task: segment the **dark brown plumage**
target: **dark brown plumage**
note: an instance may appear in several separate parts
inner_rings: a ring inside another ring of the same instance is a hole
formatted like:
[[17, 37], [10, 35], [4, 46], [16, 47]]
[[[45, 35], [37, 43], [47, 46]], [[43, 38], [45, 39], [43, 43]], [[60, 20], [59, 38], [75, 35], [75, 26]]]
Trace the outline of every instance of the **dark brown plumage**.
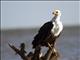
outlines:
[[51, 21], [46, 23], [40, 28], [40, 29], [37, 35], [35, 36], [33, 41], [32, 42], [33, 48], [34, 48], [39, 45], [46, 46], [46, 44], [49, 40], [48, 41], [45, 39], [51, 35], [51, 32], [50, 32], [53, 26], [52, 22]]

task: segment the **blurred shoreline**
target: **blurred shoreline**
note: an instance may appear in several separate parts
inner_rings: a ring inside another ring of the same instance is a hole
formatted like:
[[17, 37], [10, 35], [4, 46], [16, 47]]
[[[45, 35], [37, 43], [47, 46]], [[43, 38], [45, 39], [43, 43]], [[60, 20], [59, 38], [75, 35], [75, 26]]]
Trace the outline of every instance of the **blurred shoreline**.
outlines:
[[[38, 30], [39, 30], [40, 27], [34, 27], [36, 28], [31, 27], [29, 28], [19, 28], [7, 29], [1, 29], [2, 33], [4, 31], [8, 31], [6, 32], [11, 31], [19, 31], [24, 30], [22, 31], [28, 30], [26, 31], [35, 30], [33, 31]], [[80, 29], [80, 26], [64, 26], [65, 31], [67, 29]]]

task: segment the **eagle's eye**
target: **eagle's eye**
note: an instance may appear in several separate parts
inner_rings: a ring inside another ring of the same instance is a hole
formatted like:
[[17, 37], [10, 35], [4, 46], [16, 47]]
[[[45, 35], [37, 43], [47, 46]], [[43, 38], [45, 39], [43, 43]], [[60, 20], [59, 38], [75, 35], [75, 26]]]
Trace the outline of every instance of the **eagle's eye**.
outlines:
[[55, 12], [58, 13], [58, 11]]

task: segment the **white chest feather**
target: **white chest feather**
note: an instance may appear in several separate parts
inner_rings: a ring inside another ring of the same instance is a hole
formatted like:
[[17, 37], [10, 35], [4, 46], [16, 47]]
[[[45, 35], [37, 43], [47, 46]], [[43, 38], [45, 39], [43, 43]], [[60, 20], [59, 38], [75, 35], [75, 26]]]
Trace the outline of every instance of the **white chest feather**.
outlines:
[[53, 26], [54, 25], [51, 31], [52, 32], [54, 36], [58, 36], [61, 32], [63, 30], [63, 26], [61, 21], [57, 21], [59, 22], [53, 22]]

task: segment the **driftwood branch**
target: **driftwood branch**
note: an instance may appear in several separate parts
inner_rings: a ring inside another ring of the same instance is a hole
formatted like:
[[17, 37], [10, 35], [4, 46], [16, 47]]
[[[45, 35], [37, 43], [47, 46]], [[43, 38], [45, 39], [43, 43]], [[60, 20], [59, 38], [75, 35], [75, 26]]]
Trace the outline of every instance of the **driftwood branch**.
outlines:
[[24, 60], [58, 60], [58, 55], [59, 55], [57, 51], [56, 52], [54, 47], [48, 49], [47, 53], [43, 56], [41, 57], [39, 57], [40, 53], [41, 47], [37, 47], [34, 52], [35, 53], [31, 52], [30, 53], [26, 55], [24, 54], [28, 52], [25, 51], [25, 45], [26, 44], [22, 43], [21, 42], [20, 49], [16, 48], [14, 45], [10, 45], [9, 43], [9, 45], [19, 56], [20, 54], [20, 57]]
[[20, 55], [20, 57], [24, 60], [28, 60], [25, 55], [26, 51], [25, 52], [23, 48], [23, 51], [18, 49], [13, 45], [11, 45], [9, 44], [10, 47], [19, 55]]

